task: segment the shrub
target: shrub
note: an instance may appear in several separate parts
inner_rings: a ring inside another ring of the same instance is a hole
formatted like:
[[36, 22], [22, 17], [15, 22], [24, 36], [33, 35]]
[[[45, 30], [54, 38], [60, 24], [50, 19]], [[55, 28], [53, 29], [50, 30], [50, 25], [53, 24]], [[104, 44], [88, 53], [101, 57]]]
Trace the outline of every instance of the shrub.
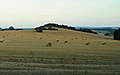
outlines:
[[110, 34], [108, 33], [103, 34], [106, 36], [110, 36]]
[[43, 31], [42, 27], [39, 27], [35, 28], [36, 32], [43, 32]]

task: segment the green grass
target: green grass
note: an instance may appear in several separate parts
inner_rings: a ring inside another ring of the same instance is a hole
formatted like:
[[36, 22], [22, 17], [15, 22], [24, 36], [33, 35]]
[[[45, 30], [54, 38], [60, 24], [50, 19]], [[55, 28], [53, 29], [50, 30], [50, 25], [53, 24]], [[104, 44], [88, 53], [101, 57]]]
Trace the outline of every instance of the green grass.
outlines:
[[[120, 75], [120, 41], [116, 41], [111, 38], [103, 37], [92, 34], [74, 31], [64, 29], [60, 29], [57, 31], [44, 31], [43, 33], [39, 33], [29, 30], [31, 31], [6, 31], [0, 32], [0, 37], [5, 36], [5, 41], [4, 43], [0, 43], [0, 75]], [[52, 47], [44, 47], [49, 40], [52, 44]], [[89, 41], [91, 45], [85, 46], [85, 42]], [[106, 45], [102, 45], [102, 41], [107, 43]], [[68, 43], [64, 43], [65, 40], [68, 40]], [[60, 40], [57, 43], [56, 40]]]

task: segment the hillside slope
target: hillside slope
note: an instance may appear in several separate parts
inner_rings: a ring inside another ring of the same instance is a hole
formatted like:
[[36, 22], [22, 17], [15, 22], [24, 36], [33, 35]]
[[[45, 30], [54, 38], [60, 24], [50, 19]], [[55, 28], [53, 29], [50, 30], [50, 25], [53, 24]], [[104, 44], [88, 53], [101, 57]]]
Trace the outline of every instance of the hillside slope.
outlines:
[[[98, 36], [98, 35], [91, 34], [82, 32], [74, 31], [66, 29], [60, 29], [57, 31], [52, 31], [46, 30], [48, 31], [43, 31], [43, 33], [39, 33], [34, 31], [28, 30], [29, 31], [22, 30], [24, 31], [1, 31], [0, 34], [0, 38], [4, 38], [4, 42], [0, 44], [0, 74], [4, 75], [8, 74], [9, 75], [14, 75], [18, 74], [27, 75], [35, 75], [33, 74], [42, 75], [81, 75], [118, 75], [120, 74], [119, 69], [120, 71], [120, 41], [116, 41], [111, 39], [112, 38]], [[49, 47], [46, 47], [46, 42], [51, 42], [53, 46]], [[85, 46], [86, 42], [89, 42], [89, 44]], [[103, 46], [102, 42], [107, 42]], [[66, 43], [64, 42], [67, 41]]]

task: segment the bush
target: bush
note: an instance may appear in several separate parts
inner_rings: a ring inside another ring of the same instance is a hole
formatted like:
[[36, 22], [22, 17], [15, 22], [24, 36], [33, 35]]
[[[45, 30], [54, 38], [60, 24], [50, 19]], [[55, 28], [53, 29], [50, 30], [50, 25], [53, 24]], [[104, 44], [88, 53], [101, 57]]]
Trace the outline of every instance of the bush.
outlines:
[[43, 32], [43, 30], [41, 29], [36, 29], [37, 32]]
[[108, 33], [103, 34], [106, 36], [110, 36], [110, 34]]
[[39, 27], [35, 28], [36, 32], [43, 32], [43, 31], [42, 27]]

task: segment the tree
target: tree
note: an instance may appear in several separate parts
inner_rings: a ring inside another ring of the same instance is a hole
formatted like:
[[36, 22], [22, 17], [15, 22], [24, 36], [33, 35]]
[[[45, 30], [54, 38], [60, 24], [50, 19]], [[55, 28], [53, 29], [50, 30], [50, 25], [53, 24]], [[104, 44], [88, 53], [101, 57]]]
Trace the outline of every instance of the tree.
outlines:
[[43, 31], [42, 27], [39, 27], [35, 28], [36, 32], [43, 32]]
[[11, 26], [7, 29], [10, 30], [14, 30], [16, 29], [12, 26]]
[[114, 39], [116, 40], [120, 40], [120, 29], [119, 29], [115, 31], [114, 32]]
[[110, 34], [108, 33], [103, 34], [106, 36], [110, 36]]
[[36, 29], [37, 32], [43, 32], [43, 30], [41, 29]]

